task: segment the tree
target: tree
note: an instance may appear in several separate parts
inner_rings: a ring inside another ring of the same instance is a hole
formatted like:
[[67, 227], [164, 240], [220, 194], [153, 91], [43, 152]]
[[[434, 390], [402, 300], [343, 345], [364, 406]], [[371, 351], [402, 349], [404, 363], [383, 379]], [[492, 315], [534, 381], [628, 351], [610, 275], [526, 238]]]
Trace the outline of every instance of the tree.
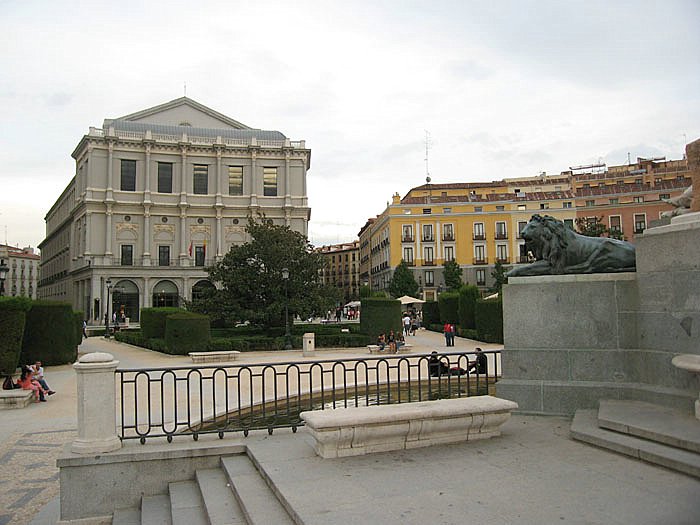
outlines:
[[[241, 246], [233, 246], [223, 259], [208, 269], [210, 280], [218, 285], [217, 289], [193, 306], [196, 311], [204, 310], [223, 319], [229, 323], [245, 320], [268, 327], [284, 324], [286, 285], [290, 315], [296, 313], [304, 317], [314, 311], [322, 311], [332, 302], [336, 302], [338, 292], [320, 284], [319, 273], [324, 263], [321, 254], [313, 250], [306, 237], [286, 226], [277, 226], [263, 216], [257, 221], [249, 217], [246, 231], [252, 239]], [[286, 283], [282, 276], [282, 268], [288, 269], [289, 277]]]
[[609, 229], [603, 222], [603, 216], [598, 217], [579, 217], [575, 219], [576, 226], [580, 234], [592, 237], [607, 237], [619, 240], [625, 240], [622, 232], [616, 229]]
[[497, 261], [492, 272], [491, 271], [491, 276], [494, 280], [494, 284], [488, 289], [492, 293], [501, 293], [503, 285], [507, 283], [507, 278], [505, 274], [511, 269], [508, 267], [504, 267], [500, 261]]
[[444, 262], [444, 279], [445, 285], [448, 291], [457, 291], [463, 284], [462, 275], [462, 271], [458, 263], [454, 259]]
[[406, 295], [413, 296], [417, 295], [419, 290], [419, 286], [414, 277], [412, 272], [404, 260], [402, 260], [395, 270], [389, 285], [388, 289], [391, 295], [396, 298]]

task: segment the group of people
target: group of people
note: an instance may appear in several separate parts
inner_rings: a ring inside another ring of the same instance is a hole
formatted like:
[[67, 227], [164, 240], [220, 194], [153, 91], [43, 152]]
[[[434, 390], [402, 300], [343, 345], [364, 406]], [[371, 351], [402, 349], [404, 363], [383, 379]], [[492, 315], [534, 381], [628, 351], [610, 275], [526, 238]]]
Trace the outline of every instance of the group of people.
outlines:
[[454, 347], [455, 340], [456, 328], [454, 324], [448, 322], [444, 324], [443, 331], [445, 338], [447, 347]]
[[378, 336], [377, 340], [377, 344], [380, 348], [380, 351], [384, 351], [387, 346], [389, 347], [389, 353], [397, 353], [399, 348], [405, 344], [405, 340], [402, 332], [396, 333], [392, 330], [390, 330], [389, 334], [382, 333]]
[[19, 388], [33, 391], [36, 402], [45, 402], [47, 397], [56, 393], [49, 386], [46, 381], [44, 376], [44, 372], [41, 361], [38, 361], [32, 365], [23, 365], [20, 377], [14, 385], [11, 384], [11, 378], [9, 378], [12, 388]]
[[405, 336], [415, 336], [416, 332], [420, 325], [420, 321], [417, 313], [408, 311], [403, 314], [402, 321]]
[[487, 374], [488, 368], [488, 361], [486, 356], [480, 347], [475, 348], [476, 354], [474, 361], [468, 361], [466, 370], [460, 367], [451, 367], [440, 358], [437, 351], [433, 351], [428, 361], [428, 369], [430, 377], [437, 377], [445, 375], [464, 375], [473, 372], [478, 375]]

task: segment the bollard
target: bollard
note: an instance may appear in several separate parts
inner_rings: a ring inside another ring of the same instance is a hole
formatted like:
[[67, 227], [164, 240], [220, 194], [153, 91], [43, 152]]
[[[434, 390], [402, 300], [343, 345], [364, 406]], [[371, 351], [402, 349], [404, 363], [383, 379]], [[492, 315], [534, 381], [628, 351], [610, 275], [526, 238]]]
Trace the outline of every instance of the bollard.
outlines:
[[115, 371], [119, 362], [115, 360], [111, 354], [100, 352], [83, 354], [73, 366], [77, 375], [78, 425], [78, 437], [73, 443], [71, 448], [72, 452], [80, 454], [95, 454], [109, 452], [121, 448], [121, 442], [116, 433]]
[[315, 356], [315, 333], [305, 333], [303, 336], [303, 356], [306, 357]]

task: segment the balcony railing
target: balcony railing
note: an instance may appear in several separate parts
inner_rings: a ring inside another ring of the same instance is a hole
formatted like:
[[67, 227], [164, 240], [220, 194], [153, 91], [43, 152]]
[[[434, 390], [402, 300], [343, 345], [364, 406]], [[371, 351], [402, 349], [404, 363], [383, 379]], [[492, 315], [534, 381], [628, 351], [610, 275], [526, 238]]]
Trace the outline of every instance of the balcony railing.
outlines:
[[433, 260], [424, 260], [422, 265], [425, 266], [435, 266], [435, 261]]
[[454, 241], [455, 239], [453, 234], [444, 234], [442, 238], [443, 241]]
[[485, 234], [483, 233], [474, 233], [473, 236], [473, 240], [485, 240]]
[[470, 352], [442, 353], [439, 358], [446, 366], [433, 365], [429, 361], [430, 355], [396, 356], [241, 365], [136, 369], [120, 369], [116, 370], [118, 431], [120, 439], [138, 439], [142, 444], [152, 438], [166, 438], [168, 442], [179, 436], [191, 436], [196, 440], [202, 434], [217, 434], [222, 439], [225, 433], [240, 432], [247, 436], [250, 430], [265, 429], [271, 434], [275, 428], [296, 428], [304, 424], [299, 415], [303, 411], [344, 407], [392, 404], [489, 394], [500, 375], [500, 351], [483, 351], [487, 358], [487, 368], [479, 370], [471, 366], [477, 355]]
[[498, 262], [502, 264], [509, 264], [509, 257], [497, 257], [496, 260], [496, 262]]
[[500, 240], [504, 240], [508, 238], [507, 232], [496, 232], [495, 235], [495, 239]]
[[426, 236], [424, 235], [422, 239], [424, 243], [425, 242], [432, 242], [434, 241], [434, 237], [432, 235], [428, 236]]
[[488, 264], [488, 259], [487, 257], [479, 258], [475, 257], [473, 260], [473, 264], [476, 265], [484, 265]]
[[402, 242], [405, 242], [410, 243], [414, 242], [414, 237], [412, 236], [403, 236], [402, 238]]

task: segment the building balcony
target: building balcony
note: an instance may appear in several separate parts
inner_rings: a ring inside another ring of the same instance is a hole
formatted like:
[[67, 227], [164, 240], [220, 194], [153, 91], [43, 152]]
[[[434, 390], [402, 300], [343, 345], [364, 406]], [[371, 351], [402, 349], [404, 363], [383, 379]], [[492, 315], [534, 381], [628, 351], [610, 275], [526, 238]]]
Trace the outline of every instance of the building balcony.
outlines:
[[473, 264], [476, 265], [484, 265], [488, 264], [488, 259], [487, 257], [479, 258], [475, 257], [473, 260]]
[[507, 232], [496, 232], [495, 237], [496, 240], [506, 240], [508, 237]]
[[477, 286], [485, 286], [486, 284], [485, 280], [477, 280], [476, 283]]
[[414, 241], [414, 237], [412, 236], [403, 236], [402, 238], [402, 242], [411, 243], [415, 242]]
[[422, 241], [425, 242], [432, 242], [434, 241], [434, 237], [432, 235], [430, 236], [423, 236]]
[[474, 233], [473, 236], [473, 240], [485, 240], [485, 235], [482, 233]]
[[443, 241], [454, 241], [455, 239], [454, 235], [452, 234], [444, 234], [442, 238]]
[[498, 262], [502, 264], [509, 264], [509, 261], [510, 263], [509, 257], [502, 258], [504, 257], [497, 257], [496, 260], [496, 262]]
[[411, 267], [415, 266], [415, 263], [413, 259], [409, 260], [404, 260], [405, 264]]
[[422, 266], [435, 266], [435, 261], [433, 260], [426, 261], [428, 260], [424, 261], [423, 262]]
[[526, 264], [530, 262], [530, 261], [529, 257], [525, 255], [523, 257], [522, 255], [518, 257], [518, 263], [522, 264]]

